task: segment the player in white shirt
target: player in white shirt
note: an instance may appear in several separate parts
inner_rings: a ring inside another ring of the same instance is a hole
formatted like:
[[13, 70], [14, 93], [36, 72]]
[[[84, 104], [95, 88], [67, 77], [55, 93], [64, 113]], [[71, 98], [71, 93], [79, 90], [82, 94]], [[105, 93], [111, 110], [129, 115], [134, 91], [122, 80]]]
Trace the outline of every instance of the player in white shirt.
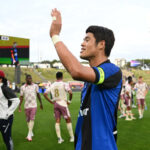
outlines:
[[27, 75], [26, 78], [26, 85], [25, 83], [22, 87], [21, 85], [20, 93], [20, 97], [19, 112], [21, 112], [21, 105], [23, 101], [23, 98], [25, 98], [25, 102], [24, 107], [25, 109], [26, 119], [28, 127], [28, 134], [26, 138], [28, 141], [32, 141], [33, 133], [34, 122], [37, 109], [37, 102], [36, 98], [38, 97], [40, 104], [40, 108], [43, 109], [43, 107], [41, 99], [39, 92], [39, 88], [38, 85], [37, 85], [32, 82], [32, 78], [31, 75]]
[[[70, 85], [62, 81], [63, 79], [63, 74], [62, 72], [58, 72], [57, 71], [56, 76], [57, 81], [52, 84], [49, 89], [48, 88], [44, 94], [44, 96], [50, 103], [54, 104], [54, 111], [56, 122], [55, 126], [56, 132], [56, 134], [58, 138], [58, 143], [60, 144], [64, 141], [61, 136], [60, 125], [61, 116], [63, 116], [66, 121], [67, 127], [70, 137], [70, 142], [74, 142], [74, 136], [72, 126], [70, 114], [68, 107], [68, 103], [69, 104], [71, 103], [72, 95], [72, 91], [69, 86]], [[48, 96], [49, 93], [51, 93], [53, 100], [52, 102], [51, 100]], [[67, 91], [69, 94], [69, 101], [67, 101]]]
[[148, 87], [146, 83], [144, 81], [143, 83], [143, 78], [141, 75], [138, 79], [138, 83], [135, 84], [134, 88], [136, 91], [136, 97], [138, 104], [139, 119], [142, 119], [143, 117], [145, 102], [145, 97], [148, 91]]
[[125, 101], [125, 80], [123, 80], [122, 85], [122, 89], [120, 95], [119, 108], [119, 109], [121, 113], [121, 115], [117, 118], [121, 118], [126, 116], [125, 112], [126, 108]]
[[[129, 121], [130, 120], [137, 119], [134, 117], [133, 116], [131, 108], [131, 104], [132, 92], [132, 86], [133, 84], [132, 77], [128, 77], [128, 82], [126, 83], [125, 90], [125, 103], [127, 108], [126, 111], [126, 119], [124, 119]], [[131, 118], [129, 118], [130, 115]]]

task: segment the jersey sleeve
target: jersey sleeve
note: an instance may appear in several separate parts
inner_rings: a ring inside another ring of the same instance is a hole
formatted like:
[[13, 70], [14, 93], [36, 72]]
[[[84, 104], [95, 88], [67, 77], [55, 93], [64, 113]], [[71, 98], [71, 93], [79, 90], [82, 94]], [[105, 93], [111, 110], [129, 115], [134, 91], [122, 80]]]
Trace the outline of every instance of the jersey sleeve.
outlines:
[[39, 94], [39, 88], [37, 84], [35, 88], [37, 94], [38, 92]]
[[66, 83], [64, 84], [65, 88], [66, 91], [70, 91], [71, 89], [68, 83]]
[[21, 86], [20, 91], [20, 96], [23, 96], [24, 94], [23, 90], [23, 86]]
[[145, 88], [148, 89], [148, 86], [145, 82]]
[[8, 101], [8, 106], [9, 106], [7, 110], [6, 118], [7, 118], [14, 113], [14, 112], [19, 104], [20, 101], [18, 97], [17, 97], [13, 91], [13, 90], [6, 86], [5, 85], [2, 89], [4, 95]]
[[137, 90], [137, 83], [136, 83], [133, 89], [136, 90]]
[[113, 88], [117, 87], [117, 86], [122, 79], [122, 73], [120, 69], [120, 68], [109, 66], [105, 67], [93, 67], [94, 71], [96, 75], [96, 77], [95, 84], [99, 86], [101, 88]]
[[51, 93], [51, 87], [50, 87], [46, 89], [45, 93], [47, 94]]
[[17, 97], [12, 90], [13, 89], [8, 88], [10, 87], [5, 86], [2, 88], [4, 96], [9, 100], [14, 99], [12, 98], [17, 98]]

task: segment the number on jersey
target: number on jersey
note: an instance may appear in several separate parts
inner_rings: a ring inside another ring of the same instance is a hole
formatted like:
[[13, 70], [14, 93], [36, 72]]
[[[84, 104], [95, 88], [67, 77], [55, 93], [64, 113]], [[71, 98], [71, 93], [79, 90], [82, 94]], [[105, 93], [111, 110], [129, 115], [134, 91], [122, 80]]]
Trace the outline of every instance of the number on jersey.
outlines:
[[59, 90], [57, 89], [55, 89], [55, 97], [59, 97]]

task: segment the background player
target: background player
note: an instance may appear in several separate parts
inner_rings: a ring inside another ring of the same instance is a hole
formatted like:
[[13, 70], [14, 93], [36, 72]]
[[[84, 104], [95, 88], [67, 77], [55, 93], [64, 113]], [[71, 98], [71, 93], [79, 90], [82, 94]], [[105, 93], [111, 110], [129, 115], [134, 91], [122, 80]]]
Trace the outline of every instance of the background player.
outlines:
[[121, 115], [117, 118], [121, 118], [126, 116], [125, 112], [126, 108], [125, 101], [125, 80], [123, 80], [122, 84], [122, 88], [120, 96], [119, 107], [119, 111], [120, 109]]
[[35, 117], [37, 109], [37, 105], [36, 96], [38, 97], [40, 104], [40, 108], [43, 109], [43, 107], [41, 99], [39, 92], [39, 90], [38, 85], [33, 83], [32, 80], [32, 79], [31, 75], [27, 75], [26, 78], [26, 85], [25, 83], [22, 87], [21, 85], [20, 96], [19, 112], [21, 112], [21, 105], [23, 101], [23, 98], [25, 98], [25, 102], [24, 107], [25, 109], [26, 119], [28, 127], [28, 133], [27, 137], [26, 137], [28, 141], [32, 141], [33, 132], [34, 122]]
[[146, 83], [144, 81], [143, 83], [143, 78], [141, 75], [138, 79], [138, 83], [135, 84], [134, 88], [136, 91], [136, 97], [138, 104], [139, 119], [142, 119], [143, 117], [144, 111], [145, 101], [145, 97], [148, 91], [148, 87]]
[[[133, 82], [132, 77], [128, 77], [127, 84], [126, 82], [125, 89], [125, 103], [127, 108], [126, 111], [126, 119], [124, 119], [129, 121], [130, 120], [136, 119], [137, 118], [133, 117], [132, 111], [131, 108], [132, 103], [131, 105], [132, 101], [131, 103], [132, 93], [132, 88]], [[132, 118], [129, 118], [130, 117]]]
[[[70, 142], [74, 142], [74, 138], [72, 126], [70, 114], [68, 107], [68, 103], [69, 105], [72, 99], [72, 91], [69, 86], [69, 84], [63, 82], [63, 74], [62, 72], [58, 72], [57, 71], [56, 76], [57, 81], [52, 84], [49, 89], [48, 88], [44, 94], [44, 96], [50, 103], [54, 103], [54, 110], [56, 121], [55, 127], [57, 136], [58, 138], [58, 143], [60, 144], [64, 141], [61, 136], [60, 125], [61, 115], [63, 116], [66, 121], [67, 125], [67, 127], [70, 137]], [[48, 93], [51, 93], [52, 97], [54, 102], [52, 102], [48, 96]], [[69, 94], [69, 101], [67, 101], [67, 91]]]

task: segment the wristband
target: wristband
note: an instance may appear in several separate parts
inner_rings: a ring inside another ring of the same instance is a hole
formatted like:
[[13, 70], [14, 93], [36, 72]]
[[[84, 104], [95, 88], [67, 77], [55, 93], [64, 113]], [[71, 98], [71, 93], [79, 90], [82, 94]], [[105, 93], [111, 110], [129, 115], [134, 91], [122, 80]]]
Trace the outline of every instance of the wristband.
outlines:
[[58, 42], [60, 42], [59, 35], [53, 35], [52, 37], [52, 41], [54, 45]]
[[54, 15], [52, 18], [53, 21], [56, 21], [56, 17]]

